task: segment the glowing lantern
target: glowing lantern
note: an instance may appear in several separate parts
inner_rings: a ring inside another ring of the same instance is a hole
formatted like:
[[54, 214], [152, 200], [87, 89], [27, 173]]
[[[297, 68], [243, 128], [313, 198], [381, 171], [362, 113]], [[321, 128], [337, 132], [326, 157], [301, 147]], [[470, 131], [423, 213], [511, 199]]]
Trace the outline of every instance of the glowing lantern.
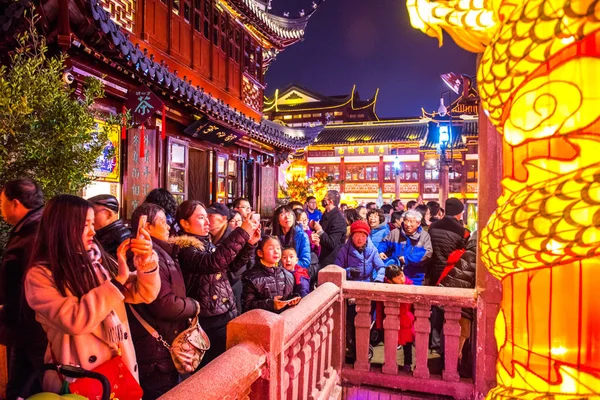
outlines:
[[600, 283], [600, 88], [596, 78], [600, 69], [600, 8], [597, 0], [498, 0], [465, 2], [460, 0], [407, 0], [412, 26], [440, 39], [444, 28], [460, 46], [472, 51], [483, 52], [477, 78], [482, 104], [491, 121], [504, 136], [503, 194], [498, 201], [499, 207], [481, 233], [480, 249], [483, 261], [492, 274], [502, 280], [503, 298], [496, 324], [496, 337], [499, 348], [497, 371], [498, 386], [488, 393], [488, 398], [500, 399], [577, 398], [600, 395], [600, 297], [595, 293]]
[[285, 174], [286, 178], [286, 181], [291, 181], [295, 178], [304, 180], [307, 176], [307, 167], [308, 163], [303, 160], [295, 160], [290, 163], [287, 169]]

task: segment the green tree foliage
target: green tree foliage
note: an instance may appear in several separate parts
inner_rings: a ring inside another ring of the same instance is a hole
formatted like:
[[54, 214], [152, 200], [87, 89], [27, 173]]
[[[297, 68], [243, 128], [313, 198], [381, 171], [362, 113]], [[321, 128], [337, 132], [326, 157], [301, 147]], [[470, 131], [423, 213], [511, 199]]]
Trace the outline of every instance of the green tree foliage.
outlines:
[[[108, 130], [121, 120], [122, 116], [97, 116], [91, 107], [95, 99], [105, 96], [102, 85], [97, 79], [87, 78], [81, 96], [76, 96], [74, 92], [63, 80], [66, 55], [51, 56], [44, 37], [36, 32], [34, 16], [27, 31], [17, 36], [18, 45], [10, 57], [9, 65], [0, 66], [0, 187], [9, 180], [25, 176], [29, 176], [39, 182], [47, 199], [61, 193], [77, 194], [94, 178], [91, 174], [106, 144]], [[95, 130], [95, 118], [101, 118], [107, 122], [102, 130]]]

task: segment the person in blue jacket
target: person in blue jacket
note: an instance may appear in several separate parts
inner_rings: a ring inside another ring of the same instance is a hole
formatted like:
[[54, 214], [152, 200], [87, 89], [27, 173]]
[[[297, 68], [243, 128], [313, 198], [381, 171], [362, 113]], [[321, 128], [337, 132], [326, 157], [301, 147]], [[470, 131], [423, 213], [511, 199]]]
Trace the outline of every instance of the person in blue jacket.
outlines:
[[381, 241], [391, 232], [385, 218], [383, 211], [379, 209], [373, 209], [368, 211], [367, 216], [367, 222], [369, 226], [371, 231], [370, 236], [371, 240], [376, 248], [378, 248]]
[[272, 234], [280, 240], [283, 247], [292, 247], [296, 250], [298, 258], [298, 265], [307, 269], [310, 267], [311, 260], [310, 249], [310, 242], [308, 236], [301, 227], [296, 224], [295, 214], [290, 206], [284, 205], [277, 208], [274, 213], [273, 220], [273, 227]]
[[353, 223], [350, 227], [350, 238], [339, 251], [335, 264], [347, 270], [347, 279], [354, 281], [377, 282], [383, 282], [385, 275], [385, 266], [379, 255], [377, 248], [369, 240], [370, 229], [368, 225], [365, 221], [360, 220]]
[[422, 217], [421, 213], [415, 210], [409, 210], [404, 215], [402, 224], [399, 229], [394, 229], [380, 244], [378, 248], [381, 258], [385, 261], [385, 265], [397, 264], [404, 267], [404, 272], [407, 277], [413, 281], [414, 285], [423, 285], [427, 265], [431, 258], [433, 253], [432, 243], [428, 232], [424, 230], [421, 224]]

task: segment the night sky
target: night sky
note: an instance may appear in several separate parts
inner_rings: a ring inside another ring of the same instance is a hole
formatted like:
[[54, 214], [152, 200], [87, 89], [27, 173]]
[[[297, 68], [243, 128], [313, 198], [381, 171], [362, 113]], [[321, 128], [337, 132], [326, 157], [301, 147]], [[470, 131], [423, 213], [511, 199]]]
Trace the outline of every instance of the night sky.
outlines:
[[[426, 35], [410, 26], [405, 0], [325, 0], [309, 21], [303, 41], [295, 44], [280, 53], [267, 72], [266, 79], [268, 96], [292, 83], [297, 83], [325, 95], [349, 94], [355, 83], [362, 99], [372, 98], [376, 89], [380, 88], [376, 111], [380, 117], [400, 117], [419, 116], [422, 107], [431, 112], [438, 107], [440, 94], [448, 89], [438, 75], [448, 72], [474, 75], [476, 56], [457, 47], [449, 37], [445, 35], [444, 46], [439, 49], [437, 40]], [[286, 10], [292, 18], [303, 7], [307, 13], [311, 10], [311, 0], [272, 0], [272, 13], [282, 15]]]

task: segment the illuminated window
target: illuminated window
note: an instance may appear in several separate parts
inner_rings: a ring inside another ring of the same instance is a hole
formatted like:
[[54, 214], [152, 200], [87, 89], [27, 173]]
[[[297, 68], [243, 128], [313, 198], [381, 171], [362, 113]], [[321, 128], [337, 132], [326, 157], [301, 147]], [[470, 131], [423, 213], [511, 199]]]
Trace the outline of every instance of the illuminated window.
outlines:
[[478, 179], [478, 165], [477, 161], [467, 161], [467, 166], [466, 164], [467, 170], [467, 181], [477, 181]]
[[339, 111], [335, 111], [334, 114], [334, 116], [342, 116], [343, 114], [343, 112]]
[[302, 117], [302, 115], [300, 114], [296, 114], [292, 117], [295, 119], [303, 118]]
[[283, 118], [284, 120], [288, 120], [292, 119], [292, 115], [284, 115]]
[[305, 118], [311, 118], [311, 114], [303, 114], [302, 117]]
[[312, 117], [321, 117], [322, 115], [322, 113], [314, 113], [313, 112]]
[[172, 6], [172, 10], [174, 14], [179, 15], [180, 5], [180, 0], [173, 0]]
[[308, 167], [307, 172], [308, 177], [310, 178], [314, 177], [316, 173], [326, 173], [330, 176], [334, 176], [332, 177], [336, 180], [340, 179], [339, 172], [339, 165], [333, 165], [312, 165]]

